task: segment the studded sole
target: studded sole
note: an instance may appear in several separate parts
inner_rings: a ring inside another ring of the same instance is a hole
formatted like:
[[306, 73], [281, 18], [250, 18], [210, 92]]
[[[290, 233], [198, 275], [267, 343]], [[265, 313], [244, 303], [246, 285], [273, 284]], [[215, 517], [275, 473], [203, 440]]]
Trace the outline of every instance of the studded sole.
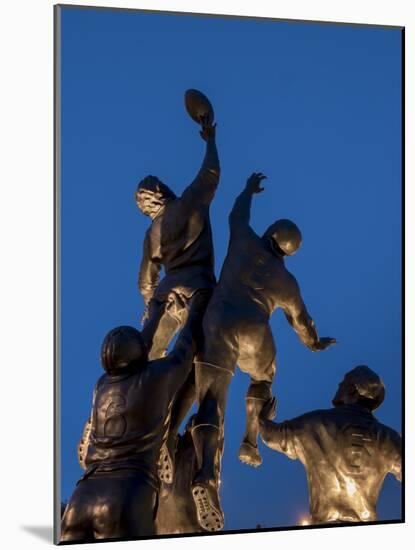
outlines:
[[173, 480], [173, 467], [169, 452], [165, 444], [163, 446], [160, 453], [159, 467], [158, 470], [158, 476], [161, 481], [167, 484], [172, 484]]
[[239, 457], [240, 461], [244, 463], [253, 467], [259, 467], [262, 463], [262, 459], [256, 447], [252, 447], [248, 444], [242, 442], [239, 452]]
[[196, 484], [192, 489], [192, 493], [196, 508], [198, 521], [200, 526], [207, 531], [218, 531], [224, 528], [224, 521], [223, 516], [215, 506], [213, 506], [210, 500], [207, 489], [201, 484]]

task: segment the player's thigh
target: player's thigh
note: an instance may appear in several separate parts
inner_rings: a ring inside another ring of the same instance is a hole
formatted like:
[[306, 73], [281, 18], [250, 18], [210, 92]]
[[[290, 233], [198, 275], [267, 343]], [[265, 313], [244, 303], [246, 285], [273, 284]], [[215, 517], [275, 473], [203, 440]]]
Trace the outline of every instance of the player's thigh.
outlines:
[[157, 491], [145, 480], [137, 478], [128, 493], [128, 497], [125, 502], [125, 506], [123, 511], [124, 519], [131, 537], [150, 536], [155, 535], [155, 522], [157, 510], [157, 499], [158, 501]]
[[66, 507], [62, 520], [61, 527], [61, 541], [82, 541], [93, 540], [93, 522], [91, 512], [91, 507], [92, 503], [91, 494], [88, 490], [87, 481], [78, 484]]
[[129, 477], [124, 479], [106, 479], [100, 495], [100, 508], [96, 510], [94, 521], [94, 533], [96, 539], [117, 538], [131, 538], [143, 536], [152, 536], [155, 532], [155, 517], [157, 493], [147, 482], [139, 477]]
[[[227, 371], [234, 372], [239, 351], [237, 327], [235, 326], [224, 303], [217, 303], [211, 301], [204, 317], [203, 324], [203, 347], [197, 358], [197, 362], [201, 362]], [[207, 371], [207, 376], [209, 376], [210, 371]]]
[[202, 289], [195, 292], [188, 300], [188, 311], [190, 312], [196, 310], [200, 311], [205, 312], [209, 303], [210, 299], [212, 295], [212, 289]]
[[200, 408], [200, 412], [213, 408], [223, 415], [225, 409], [228, 391], [232, 376], [231, 371], [208, 364], [204, 363], [196, 363], [195, 367], [196, 383], [196, 390]]
[[259, 381], [272, 382], [276, 372], [276, 347], [270, 326], [266, 321], [260, 323], [256, 323], [249, 327], [240, 334], [240, 345], [239, 343], [240, 353], [238, 363], [241, 370], [249, 374], [253, 381]]

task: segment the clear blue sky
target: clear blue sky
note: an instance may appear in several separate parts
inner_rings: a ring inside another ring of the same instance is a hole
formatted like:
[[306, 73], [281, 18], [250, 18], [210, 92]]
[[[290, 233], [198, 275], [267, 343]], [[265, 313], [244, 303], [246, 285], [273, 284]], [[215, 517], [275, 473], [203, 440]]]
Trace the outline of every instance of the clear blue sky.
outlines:
[[[221, 183], [211, 209], [217, 274], [220, 270], [228, 244], [227, 215], [251, 171], [263, 171], [267, 176], [265, 192], [253, 199], [252, 226], [260, 233], [278, 217], [294, 219], [303, 232], [303, 247], [286, 265], [298, 278], [306, 303], [321, 336], [335, 336], [341, 344], [325, 352], [313, 354], [301, 345], [280, 311], [275, 313], [271, 322], [278, 349], [278, 368], [273, 388], [278, 398], [278, 420], [285, 420], [317, 408], [328, 408], [339, 381], [352, 367], [365, 362], [383, 377], [387, 388], [385, 404], [375, 413], [381, 421], [401, 431], [401, 31], [390, 29], [142, 13], [64, 8], [62, 12], [62, 497], [68, 499], [81, 473], [76, 457], [76, 445], [90, 409], [93, 386], [102, 372], [98, 358], [102, 340], [108, 329], [121, 324], [137, 325], [144, 307], [136, 285], [143, 237], [150, 220], [140, 214], [133, 199], [137, 181], [149, 173], [157, 175], [179, 195], [199, 169], [205, 148], [196, 125], [184, 111], [183, 94], [189, 87], [203, 90], [214, 105], [217, 122], [217, 141], [222, 167]], [[249, 378], [239, 371], [232, 383], [227, 410], [222, 496], [227, 529], [252, 529], [259, 523], [267, 527], [294, 525], [308, 509], [306, 480], [302, 465], [261, 446], [264, 464], [256, 470], [238, 462], [237, 453], [245, 424], [244, 397]], [[378, 508], [380, 520], [400, 518], [400, 483], [387, 477]]]

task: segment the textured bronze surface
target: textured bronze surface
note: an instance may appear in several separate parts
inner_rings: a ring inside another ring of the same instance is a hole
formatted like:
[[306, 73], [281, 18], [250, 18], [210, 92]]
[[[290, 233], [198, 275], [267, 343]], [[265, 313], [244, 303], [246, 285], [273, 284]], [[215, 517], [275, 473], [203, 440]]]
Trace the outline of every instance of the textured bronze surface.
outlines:
[[148, 362], [147, 350], [140, 332], [132, 327], [120, 327], [111, 331], [104, 340], [101, 357], [105, 373], [95, 386], [91, 417], [82, 438], [80, 449], [82, 456], [81, 462], [86, 470], [67, 505], [62, 521], [61, 541], [73, 541], [112, 538], [129, 538], [155, 534], [155, 519], [159, 481], [157, 475], [157, 466], [161, 448], [167, 437], [172, 399], [183, 384], [191, 369], [201, 323], [201, 309], [197, 303], [205, 299], [197, 292], [190, 300], [190, 312], [185, 325], [172, 351], [167, 357]]
[[[202, 165], [194, 181], [178, 197], [163, 183], [153, 176], [148, 176], [139, 183], [136, 194], [136, 202], [141, 211], [153, 220], [144, 238], [143, 251], [139, 274], [139, 288], [145, 303], [146, 309], [143, 319], [143, 336], [149, 351], [149, 358], [154, 359], [164, 356], [169, 344], [176, 333], [182, 327], [189, 310], [192, 296], [201, 291], [206, 299], [197, 301], [199, 307], [204, 311], [216, 282], [214, 271], [214, 254], [209, 209], [219, 182], [220, 168], [216, 144], [216, 127], [213, 123], [213, 111], [200, 117], [201, 137], [206, 143], [206, 151]], [[174, 461], [169, 449], [176, 437], [179, 427], [195, 400], [194, 372], [192, 370], [180, 391], [172, 407], [170, 435], [162, 450], [161, 461], [164, 467], [158, 470], [162, 481], [172, 482], [174, 471]], [[189, 105], [211, 107], [209, 102], [202, 93], [189, 90], [186, 96]], [[162, 267], [166, 273], [160, 282], [159, 276]]]
[[260, 431], [264, 443], [274, 450], [285, 454], [292, 459], [299, 459], [306, 469], [309, 489], [311, 524], [376, 521], [376, 504], [385, 477], [389, 472], [401, 481], [401, 437], [397, 432], [379, 422], [372, 413], [383, 401], [384, 387], [379, 377], [366, 366], [358, 366], [346, 375], [333, 400], [334, 408], [325, 410], [316, 410], [285, 422], [275, 423], [268, 418], [274, 414], [275, 400], [269, 400], [260, 413]]
[[169, 534], [192, 533], [202, 532], [203, 530], [198, 523], [196, 510], [193, 500], [191, 490], [191, 483], [197, 467], [195, 450], [191, 433], [194, 417], [192, 417], [187, 424], [184, 434], [176, 436], [176, 440], [172, 454], [174, 458], [175, 471], [172, 483], [163, 483], [161, 484], [156, 522], [157, 534]]
[[204, 337], [204, 347], [196, 362], [196, 389], [200, 406], [195, 423], [194, 438], [199, 468], [193, 484], [205, 487], [210, 508], [220, 510], [217, 473], [218, 447], [223, 426], [228, 387], [237, 365], [250, 376], [251, 380], [246, 399], [247, 426], [238, 457], [250, 466], [259, 466], [262, 461], [257, 445], [258, 429], [258, 415], [263, 403], [271, 397], [271, 386], [276, 369], [276, 349], [269, 322], [270, 315], [278, 307], [282, 308], [289, 322], [303, 343], [312, 351], [324, 350], [336, 341], [332, 338], [319, 338], [313, 321], [309, 315], [300, 293], [299, 285], [294, 277], [285, 267], [285, 256], [293, 254], [301, 244], [301, 233], [295, 224], [288, 220], [279, 220], [270, 226], [262, 236], [258, 236], [249, 224], [251, 204], [253, 195], [262, 191], [261, 183], [265, 176], [255, 172], [248, 180], [245, 188], [236, 200], [229, 218], [230, 228], [230, 238], [228, 252], [222, 268], [220, 279], [207, 308], [203, 323]]
[[[325, 350], [337, 340], [319, 336], [302, 298], [298, 282], [285, 266], [285, 260], [300, 248], [303, 236], [294, 222], [279, 218], [260, 237], [250, 226], [251, 197], [263, 191], [263, 173], [253, 173], [235, 202], [229, 217], [230, 241], [218, 284], [216, 284], [209, 208], [218, 186], [220, 174], [213, 109], [208, 99], [198, 90], [187, 90], [184, 101], [189, 114], [201, 127], [200, 135], [206, 143], [205, 156], [197, 176], [179, 197], [155, 176], [146, 176], [138, 185], [135, 198], [140, 211], [152, 220], [144, 239], [138, 282], [145, 305], [142, 332], [126, 325], [109, 331], [102, 345], [101, 360], [105, 373], [96, 384], [91, 412], [78, 446], [78, 461], [85, 471], [69, 500], [62, 519], [62, 541], [84, 542], [100, 539], [125, 538], [222, 530], [225, 521], [219, 494], [222, 457], [225, 437], [224, 420], [228, 389], [237, 365], [251, 377], [246, 399], [246, 429], [239, 451], [239, 460], [255, 467], [263, 463], [258, 447], [258, 433], [267, 446], [302, 462], [308, 475], [312, 524], [376, 521], [376, 503], [385, 477], [389, 472], [401, 479], [401, 437], [394, 431], [378, 422], [372, 413], [384, 400], [385, 388], [378, 375], [363, 365], [347, 373], [333, 400], [333, 409], [315, 411], [282, 423], [273, 422], [276, 406], [271, 389], [276, 370], [276, 347], [269, 322], [271, 314], [280, 307], [302, 343], [313, 352]], [[180, 436], [179, 428], [197, 398], [199, 408]], [[167, 349], [178, 331], [178, 339], [169, 355]]]

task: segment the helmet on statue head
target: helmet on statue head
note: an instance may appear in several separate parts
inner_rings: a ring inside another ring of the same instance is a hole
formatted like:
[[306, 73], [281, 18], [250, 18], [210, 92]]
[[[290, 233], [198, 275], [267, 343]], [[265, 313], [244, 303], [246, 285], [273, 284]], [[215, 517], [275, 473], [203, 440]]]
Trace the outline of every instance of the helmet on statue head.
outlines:
[[278, 252], [289, 256], [294, 254], [299, 248], [302, 242], [302, 236], [300, 231], [296, 224], [290, 220], [286, 219], [279, 219], [267, 229], [263, 237], [269, 239], [274, 249]]
[[142, 336], [138, 330], [130, 326], [121, 326], [111, 330], [105, 337], [101, 349], [101, 362], [104, 369], [110, 375], [122, 374], [141, 366], [147, 362], [147, 349]]

